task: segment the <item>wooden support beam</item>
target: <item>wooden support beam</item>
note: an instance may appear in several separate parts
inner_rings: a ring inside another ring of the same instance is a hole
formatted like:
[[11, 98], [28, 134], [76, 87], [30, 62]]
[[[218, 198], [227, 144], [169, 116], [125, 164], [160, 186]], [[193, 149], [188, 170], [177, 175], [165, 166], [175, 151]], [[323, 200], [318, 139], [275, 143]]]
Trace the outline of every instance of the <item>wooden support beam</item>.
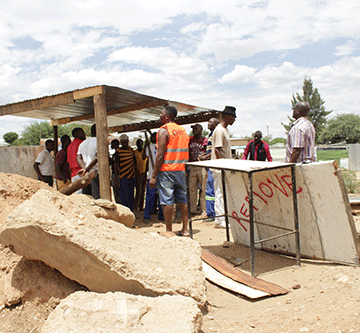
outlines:
[[110, 173], [109, 157], [108, 148], [108, 134], [107, 121], [106, 104], [106, 100], [105, 89], [102, 94], [96, 95], [93, 97], [94, 103], [94, 108], [96, 128], [97, 144], [97, 157], [99, 169], [99, 175], [100, 197], [107, 200], [111, 201]]
[[[120, 132], [118, 133], [127, 132], [138, 131], [157, 128], [161, 127], [161, 123], [159, 119], [155, 121], [143, 122], [135, 124], [125, 125], [112, 127], [108, 128], [109, 132]], [[197, 113], [185, 116], [180, 116], [176, 118], [175, 122], [180, 125], [195, 123], [204, 122], [214, 117], [218, 117], [220, 111], [212, 110], [212, 111]]]
[[93, 96], [102, 94], [104, 90], [104, 86], [95, 86], [97, 87], [92, 87], [79, 90], [75, 90], [73, 93], [73, 96], [74, 100], [90, 97], [94, 97]]
[[34, 110], [38, 110], [47, 108], [54, 107], [61, 105], [67, 105], [74, 102], [72, 91], [67, 93], [60, 94], [58, 95], [45, 97], [16, 103], [0, 106], [0, 116], [7, 115], [15, 115], [18, 113], [30, 111]]
[[[107, 116], [109, 116], [136, 110], [141, 110], [141, 109], [167, 105], [168, 101], [161, 99], [153, 99], [152, 97], [152, 99], [144, 101], [137, 103], [131, 104], [107, 111]], [[92, 119], [95, 117], [93, 113], [89, 113], [91, 114], [86, 114], [72, 117], [62, 118], [57, 119], [52, 121], [51, 124], [54, 125], [59, 125], [66, 124], [71, 122], [85, 120]]]

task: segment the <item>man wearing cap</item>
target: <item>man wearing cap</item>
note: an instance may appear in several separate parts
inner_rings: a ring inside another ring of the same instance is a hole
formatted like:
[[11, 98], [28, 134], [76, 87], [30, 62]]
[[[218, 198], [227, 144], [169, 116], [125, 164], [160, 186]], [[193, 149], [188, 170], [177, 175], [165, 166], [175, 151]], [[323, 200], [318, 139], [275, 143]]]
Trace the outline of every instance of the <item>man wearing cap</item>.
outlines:
[[245, 160], [249, 157], [249, 160], [260, 161], [265, 161], [266, 159], [270, 162], [272, 162], [272, 157], [270, 153], [269, 145], [265, 142], [261, 140], [262, 138], [262, 132], [257, 130], [254, 134], [254, 139], [249, 142], [248, 143], [245, 149], [242, 159]]
[[172, 231], [172, 224], [174, 209], [174, 204], [178, 204], [182, 218], [182, 230], [175, 233], [179, 236], [190, 236], [188, 225], [188, 210], [186, 190], [185, 165], [189, 157], [189, 137], [184, 128], [178, 125], [174, 122], [177, 115], [177, 111], [175, 107], [171, 106], [165, 106], [160, 115], [160, 121], [163, 124], [158, 132], [157, 143], [157, 153], [153, 172], [149, 184], [150, 188], [158, 187], [160, 203], [163, 207], [166, 226], [166, 231]]
[[308, 120], [307, 116], [310, 110], [310, 105], [306, 102], [298, 102], [294, 107], [292, 116], [295, 120], [291, 127], [287, 137], [286, 154], [285, 162], [294, 163], [308, 163], [316, 161], [315, 144], [315, 129], [312, 123]]
[[[205, 196], [206, 182], [202, 168], [190, 168], [189, 179], [190, 211], [192, 215], [196, 215], [197, 211], [197, 195], [199, 187], [201, 188], [200, 199], [201, 214], [205, 217], [206, 213]], [[189, 162], [195, 162], [200, 160], [200, 156], [206, 153], [207, 139], [202, 136], [203, 127], [200, 124], [190, 125], [193, 130], [193, 135], [190, 139], [189, 144]]]
[[[222, 118], [220, 122], [216, 127], [213, 133], [213, 139], [212, 148], [211, 159], [232, 159], [231, 152], [230, 136], [227, 127], [235, 122], [236, 116], [236, 108], [232, 106], [226, 106], [222, 113]], [[215, 199], [215, 215], [216, 215], [214, 224], [215, 228], [225, 228], [225, 217], [220, 215], [225, 215], [224, 206], [223, 193], [221, 177], [221, 172], [215, 169], [212, 171], [214, 179]]]
[[125, 134], [120, 135], [120, 141], [121, 147], [116, 150], [118, 152], [118, 156], [114, 163], [115, 173], [119, 175], [120, 185], [120, 192], [121, 204], [127, 207], [132, 211], [134, 211], [134, 191], [136, 182], [135, 173], [136, 165], [136, 161], [134, 151], [129, 145], [129, 137]]

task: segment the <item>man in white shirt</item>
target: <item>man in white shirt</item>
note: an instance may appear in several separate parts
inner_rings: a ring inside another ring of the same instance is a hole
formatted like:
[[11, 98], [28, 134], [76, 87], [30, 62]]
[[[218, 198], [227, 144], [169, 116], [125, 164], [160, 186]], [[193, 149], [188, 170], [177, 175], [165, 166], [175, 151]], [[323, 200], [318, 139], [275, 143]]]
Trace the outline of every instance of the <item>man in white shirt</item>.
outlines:
[[[97, 159], [97, 148], [96, 127], [94, 123], [91, 128], [91, 133], [92, 137], [88, 138], [80, 144], [78, 149], [77, 156], [77, 162], [81, 169], [78, 173], [81, 177], [87, 172], [89, 172], [94, 169], [98, 170]], [[100, 199], [99, 179], [99, 175], [91, 181], [91, 195], [96, 199]], [[84, 194], [84, 188], [83, 191]]]
[[[213, 133], [213, 137], [211, 159], [219, 159], [223, 158], [230, 159], [232, 158], [231, 153], [231, 149], [230, 136], [227, 127], [235, 122], [236, 116], [236, 108], [231, 106], [226, 106], [222, 113], [222, 118], [220, 122], [216, 127]], [[221, 171], [213, 169], [212, 171], [214, 180], [215, 198], [215, 215], [214, 228], [225, 228], [226, 226], [224, 214], [225, 214], [224, 207], [223, 190], [221, 176]]]
[[38, 179], [48, 184], [52, 187], [53, 186], [54, 166], [54, 161], [51, 152], [55, 150], [55, 144], [53, 140], [50, 139], [45, 142], [45, 148], [42, 152], [41, 151], [37, 157], [33, 166], [38, 176]]

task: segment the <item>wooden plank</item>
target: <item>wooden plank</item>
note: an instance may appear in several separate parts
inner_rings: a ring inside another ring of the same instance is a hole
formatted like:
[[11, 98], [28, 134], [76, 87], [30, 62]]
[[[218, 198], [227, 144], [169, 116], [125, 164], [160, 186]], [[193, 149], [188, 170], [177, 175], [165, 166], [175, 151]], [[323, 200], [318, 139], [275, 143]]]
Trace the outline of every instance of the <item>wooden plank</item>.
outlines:
[[111, 201], [110, 173], [109, 159], [108, 144], [108, 130], [107, 125], [106, 102], [106, 97], [107, 96], [104, 94], [94, 96], [94, 106], [96, 127], [97, 145], [97, 157], [99, 168], [99, 175], [100, 197], [107, 200]]
[[[133, 124], [125, 125], [110, 127], [108, 132], [120, 132], [118, 133], [137, 131], [151, 129], [160, 128], [161, 124], [160, 120], [155, 120], [157, 121], [152, 121], [144, 122]], [[207, 121], [212, 118], [218, 116], [218, 111], [212, 110], [214, 111], [206, 111], [189, 115], [177, 117], [175, 122], [180, 125], [203, 122]]]
[[53, 126], [57, 126], [67, 124], [71, 122], [71, 118], [69, 117], [65, 118], [63, 118], [55, 120], [50, 121], [50, 125]]
[[97, 87], [92, 87], [79, 90], [75, 90], [73, 93], [73, 99], [75, 100], [90, 97], [104, 93], [104, 86], [95, 86]]
[[61, 105], [67, 105], [73, 103], [74, 101], [72, 92], [67, 92], [69, 93], [65, 93], [53, 96], [49, 96], [41, 98], [10, 104], [0, 106], [0, 116], [7, 115], [15, 115], [18, 113], [30, 111], [35, 110], [39, 110], [44, 109]]
[[202, 267], [206, 278], [210, 281], [222, 287], [231, 291], [245, 296], [252, 299], [256, 299], [268, 296], [270, 296], [270, 294], [250, 287], [236, 281], [224, 275], [205, 262], [203, 260]]
[[267, 282], [258, 278], [254, 278], [235, 268], [226, 261], [219, 257], [204, 249], [202, 249], [202, 260], [217, 270], [217, 271], [233, 280], [245, 285], [251, 288], [267, 293], [271, 295], [281, 295], [286, 294], [290, 291], [286, 289], [272, 283]]
[[93, 178], [94, 179], [98, 174], [98, 170], [94, 169], [96, 170], [89, 171], [91, 172], [85, 174], [84, 177], [81, 178], [75, 181], [64, 187], [60, 190], [60, 192], [66, 195], [70, 195], [80, 189], [90, 184]]

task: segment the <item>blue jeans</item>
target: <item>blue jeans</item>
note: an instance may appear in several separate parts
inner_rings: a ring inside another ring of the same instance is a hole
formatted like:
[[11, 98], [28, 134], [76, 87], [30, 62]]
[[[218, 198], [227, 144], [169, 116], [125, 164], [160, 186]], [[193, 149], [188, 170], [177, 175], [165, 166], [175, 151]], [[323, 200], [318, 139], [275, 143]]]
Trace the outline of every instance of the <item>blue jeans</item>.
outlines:
[[173, 205], [174, 203], [187, 204], [187, 187], [186, 182], [185, 171], [159, 171], [157, 178], [157, 185], [159, 192], [159, 196], [161, 205]]
[[[157, 188], [150, 188], [149, 185], [149, 180], [147, 180], [146, 195], [145, 205], [144, 214], [144, 219], [151, 219], [151, 214], [154, 210], [154, 207], [156, 203], [158, 194], [157, 193]], [[158, 219], [160, 220], [164, 220], [164, 217], [162, 208], [158, 200]]]
[[134, 191], [136, 182], [135, 178], [119, 178], [120, 180], [120, 190], [121, 204], [127, 207], [133, 212], [134, 208]]
[[214, 217], [215, 215], [215, 196], [214, 185], [214, 181], [211, 170], [208, 170], [208, 177], [207, 182], [205, 195], [206, 205], [207, 216], [210, 217]]

